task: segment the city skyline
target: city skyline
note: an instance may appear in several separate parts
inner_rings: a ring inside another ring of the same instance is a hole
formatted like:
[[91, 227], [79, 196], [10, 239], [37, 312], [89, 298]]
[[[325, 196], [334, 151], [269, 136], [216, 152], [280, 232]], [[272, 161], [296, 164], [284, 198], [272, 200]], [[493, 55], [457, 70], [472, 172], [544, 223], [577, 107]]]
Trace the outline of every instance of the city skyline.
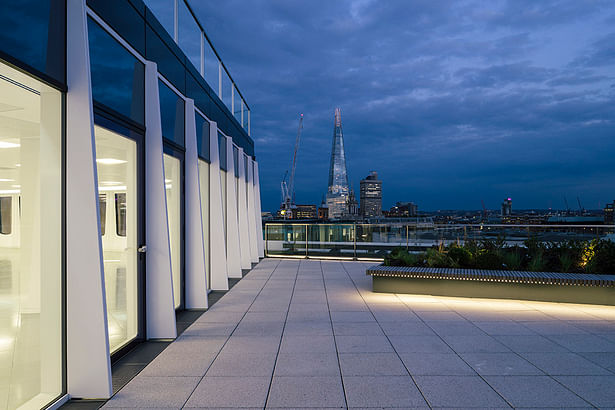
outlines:
[[[564, 195], [572, 202], [578, 195], [586, 208], [598, 209], [615, 198], [612, 159], [615, 149], [613, 134], [615, 93], [614, 74], [615, 62], [615, 3], [607, 2], [548, 1], [458, 2], [350, 1], [344, 2], [265, 2], [210, 4], [203, 2], [193, 4], [211, 38], [224, 50], [222, 57], [242, 83], [242, 92], [251, 103], [253, 125], [252, 134], [259, 146], [256, 155], [262, 165], [262, 197], [264, 210], [275, 210], [279, 205], [279, 185], [292, 155], [297, 113], [305, 113], [305, 125], [297, 160], [296, 203], [319, 203], [326, 188], [330, 151], [330, 112], [338, 105], [344, 113], [345, 144], [349, 183], [357, 192], [360, 179], [375, 169], [383, 181], [383, 209], [387, 209], [399, 201], [414, 201], [423, 210], [452, 209], [481, 209], [481, 199], [489, 209], [499, 209], [502, 198], [512, 196], [516, 208], [565, 209]], [[236, 16], [237, 6], [245, 11]]]

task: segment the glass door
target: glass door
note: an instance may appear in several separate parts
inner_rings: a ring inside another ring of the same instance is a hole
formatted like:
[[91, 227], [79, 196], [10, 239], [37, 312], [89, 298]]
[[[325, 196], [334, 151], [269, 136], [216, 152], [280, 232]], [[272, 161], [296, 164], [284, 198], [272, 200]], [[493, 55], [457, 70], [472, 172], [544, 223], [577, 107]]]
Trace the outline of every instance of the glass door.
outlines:
[[182, 171], [183, 159], [164, 153], [164, 160], [165, 184], [166, 192], [167, 212], [170, 244], [174, 302], [176, 310], [182, 308], [184, 304], [184, 295], [183, 288], [184, 284], [183, 265], [183, 179]]
[[100, 232], [102, 241], [108, 326], [109, 332], [110, 352], [114, 353], [138, 337], [140, 332], [140, 314], [139, 267], [141, 258], [138, 253], [139, 231], [142, 215], [139, 206], [139, 191], [142, 187], [138, 175], [138, 141], [106, 128], [96, 126], [95, 131], [100, 213]]

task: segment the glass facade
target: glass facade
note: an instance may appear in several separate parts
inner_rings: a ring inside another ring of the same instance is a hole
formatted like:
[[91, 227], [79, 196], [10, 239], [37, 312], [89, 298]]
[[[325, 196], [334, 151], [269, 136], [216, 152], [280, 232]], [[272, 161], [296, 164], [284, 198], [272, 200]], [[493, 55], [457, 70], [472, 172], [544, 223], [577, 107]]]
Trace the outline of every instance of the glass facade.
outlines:
[[92, 19], [88, 17], [88, 34], [90, 46], [90, 56], [92, 89], [93, 99], [97, 102], [101, 103], [140, 124], [144, 124], [144, 65], [114, 39]]
[[29, 408], [42, 408], [62, 393], [63, 358], [62, 271], [62, 100], [61, 93], [0, 62], [0, 336], [0, 409]]
[[219, 154], [220, 168], [223, 170], [228, 170], [227, 166], [226, 147], [226, 138], [220, 133], [218, 133], [218, 142]]
[[341, 121], [341, 113], [338, 107], [335, 111], [334, 127], [329, 174], [328, 189], [326, 200], [329, 212], [329, 218], [339, 218], [346, 212], [346, 201], [349, 194], [349, 188], [346, 165], [345, 156], [343, 135]]
[[207, 284], [209, 290], [210, 288], [211, 281], [210, 279], [211, 267], [210, 263], [211, 259], [210, 252], [209, 217], [209, 164], [205, 161], [198, 159], [199, 180], [201, 201], [202, 225], [203, 235], [205, 250], [205, 263], [207, 278]]
[[135, 141], [96, 125], [95, 131], [101, 234], [103, 253], [107, 314], [110, 348], [111, 353], [116, 351], [138, 336], [138, 283], [137, 250], [137, 146]]
[[65, 25], [66, 17], [65, 0], [21, 0], [19, 1], [0, 1], [0, 51], [10, 57], [18, 59], [31, 67], [61, 83], [65, 83]]
[[176, 309], [180, 307], [182, 303], [182, 286], [181, 263], [182, 248], [181, 225], [181, 163], [179, 159], [166, 154], [164, 154], [164, 166], [168, 224], [170, 244], [174, 302]]
[[159, 81], [159, 90], [160, 106], [163, 138], [172, 142], [184, 148], [184, 122], [185, 118], [184, 113], [184, 100], [177, 95], [177, 94], [161, 81]]
[[197, 140], [197, 144], [199, 157], [205, 160], [210, 161], [210, 125], [208, 121], [199, 114], [195, 113], [196, 128]]

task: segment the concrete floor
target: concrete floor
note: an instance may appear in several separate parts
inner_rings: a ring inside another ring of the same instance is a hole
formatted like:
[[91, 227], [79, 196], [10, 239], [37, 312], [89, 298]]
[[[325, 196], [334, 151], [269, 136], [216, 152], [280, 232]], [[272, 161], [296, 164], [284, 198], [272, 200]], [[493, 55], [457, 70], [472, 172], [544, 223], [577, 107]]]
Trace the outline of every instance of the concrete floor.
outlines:
[[466, 299], [373, 293], [365, 269], [369, 264], [354, 262], [265, 259], [104, 406], [112, 408], [158, 407], [163, 408], [199, 407], [232, 408], [471, 408], [549, 407], [600, 408], [615, 407], [615, 307], [495, 300]]

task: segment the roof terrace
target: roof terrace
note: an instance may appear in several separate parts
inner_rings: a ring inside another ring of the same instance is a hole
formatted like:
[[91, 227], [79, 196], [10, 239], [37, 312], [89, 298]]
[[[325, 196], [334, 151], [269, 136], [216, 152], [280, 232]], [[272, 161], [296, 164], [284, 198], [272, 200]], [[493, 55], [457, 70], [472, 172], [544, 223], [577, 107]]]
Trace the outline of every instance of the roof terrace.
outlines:
[[365, 269], [374, 263], [266, 258], [260, 263], [108, 402], [104, 407], [149, 407], [286, 408], [309, 407], [332, 408], [466, 408], [554, 407], [599, 408], [615, 407], [615, 308], [600, 306], [374, 293]]

